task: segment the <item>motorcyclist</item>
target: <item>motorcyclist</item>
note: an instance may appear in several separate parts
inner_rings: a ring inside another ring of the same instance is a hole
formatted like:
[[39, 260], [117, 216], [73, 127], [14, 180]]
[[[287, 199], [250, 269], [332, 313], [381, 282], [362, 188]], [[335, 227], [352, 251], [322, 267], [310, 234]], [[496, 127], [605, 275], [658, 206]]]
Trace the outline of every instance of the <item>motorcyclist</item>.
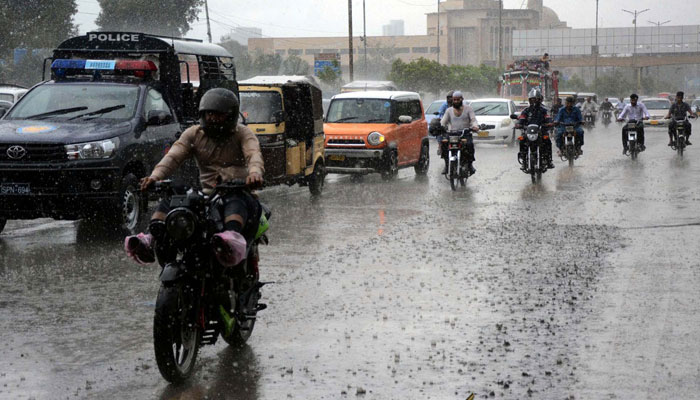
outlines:
[[[638, 103], [638, 95], [634, 93], [630, 95], [630, 104], [626, 105], [622, 112], [619, 115], [617, 120], [621, 123], [627, 116], [628, 120], [637, 120], [635, 121], [647, 120], [651, 117], [646, 107], [643, 103]], [[628, 144], [627, 125], [624, 124], [622, 131], [623, 155], [626, 155], [628, 151]], [[638, 141], [641, 147], [641, 151], [645, 150], [644, 141], [645, 143], [644, 129], [643, 124], [640, 124], [638, 135]]]
[[615, 108], [616, 119], [619, 115], [624, 109], [626, 105], [624, 101], [624, 97], [620, 97], [620, 101], [617, 104]]
[[557, 154], [561, 157], [561, 152], [563, 145], [563, 135], [565, 131], [565, 126], [562, 124], [567, 124], [571, 123], [575, 124], [577, 151], [579, 155], [583, 154], [581, 148], [584, 144], [584, 131], [580, 126], [582, 122], [582, 117], [581, 110], [573, 105], [575, 101], [573, 97], [570, 96], [566, 98], [565, 107], [561, 108], [555, 119], [555, 123], [558, 127], [556, 135], [556, 143], [558, 150]]
[[600, 110], [603, 111], [611, 111], [614, 107], [607, 97], [606, 97], [602, 103], [600, 105]]
[[446, 100], [440, 107], [438, 111], [438, 117], [441, 118], [444, 116], [446, 110], [450, 107], [452, 107], [453, 99], [453, 95], [454, 91], [452, 90], [447, 93]]
[[[150, 176], [142, 178], [140, 184], [141, 190], [145, 190], [155, 182], [167, 178], [188, 158], [195, 157], [200, 173], [200, 180], [204, 193], [210, 194], [218, 182], [244, 178], [248, 186], [262, 185], [264, 169], [263, 160], [257, 136], [246, 126], [238, 123], [240, 105], [237, 97], [232, 91], [222, 88], [209, 89], [202, 97], [199, 106], [200, 124], [192, 126], [185, 131], [156, 166]], [[219, 262], [225, 266], [237, 265], [245, 256], [247, 229], [247, 222], [252, 221], [260, 208], [259, 202], [247, 192], [236, 192], [225, 196], [223, 204], [224, 231], [214, 235], [212, 248]], [[155, 246], [165, 233], [165, 220], [170, 208], [168, 199], [164, 199], [153, 214], [149, 227], [149, 232], [127, 237], [125, 241], [125, 250], [137, 263], [147, 263], [155, 261], [154, 250]]]
[[692, 125], [684, 118], [688, 115], [692, 118], [696, 118], [696, 114], [692, 112], [692, 110], [688, 103], [684, 102], [684, 92], [681, 91], [677, 92], [675, 101], [671, 106], [665, 118], [667, 119], [671, 118], [668, 131], [669, 137], [669, 141], [668, 146], [674, 146], [674, 132], [676, 128], [676, 120], [680, 119], [684, 120], [684, 125], [686, 133], [686, 139], [685, 141], [686, 145], [692, 145], [689, 140], [689, 136], [691, 135]]
[[590, 97], [587, 97], [585, 102], [583, 103], [581, 111], [582, 111], [582, 115], [586, 115], [587, 111], [591, 113], [593, 117], [593, 123], [597, 122], [596, 121], [596, 115], [598, 107], [598, 105], [596, 102], [592, 101], [592, 97], [588, 96]]
[[557, 115], [560, 108], [563, 107], [562, 101], [560, 97], [556, 97], [550, 111], [550, 115], [556, 116]]
[[[547, 130], [552, 126], [552, 120], [546, 109], [542, 104], [543, 97], [539, 89], [532, 88], [527, 96], [531, 106], [524, 109], [521, 113], [515, 126], [518, 130], [526, 127], [530, 124], [535, 124], [541, 127], [542, 131], [542, 137], [543, 149], [548, 168], [553, 168], [555, 167], [552, 161], [552, 147], [551, 140], [546, 134]], [[518, 154], [518, 159], [524, 171], [526, 167], [525, 161], [527, 152], [527, 147], [525, 141], [520, 141], [520, 150]], [[546, 135], [548, 139], [543, 139]]]
[[[441, 125], [449, 131], [460, 131], [466, 129], [470, 129], [473, 131], [478, 131], [479, 127], [473, 110], [471, 106], [463, 104], [463, 94], [459, 91], [453, 91], [453, 98], [452, 107], [448, 108], [441, 120]], [[469, 141], [466, 146], [466, 155], [469, 169], [472, 175], [476, 173], [473, 163], [475, 160], [475, 151], [473, 142]], [[443, 174], [447, 174], [448, 156], [447, 144], [443, 144], [441, 154], [445, 162], [445, 167]]]

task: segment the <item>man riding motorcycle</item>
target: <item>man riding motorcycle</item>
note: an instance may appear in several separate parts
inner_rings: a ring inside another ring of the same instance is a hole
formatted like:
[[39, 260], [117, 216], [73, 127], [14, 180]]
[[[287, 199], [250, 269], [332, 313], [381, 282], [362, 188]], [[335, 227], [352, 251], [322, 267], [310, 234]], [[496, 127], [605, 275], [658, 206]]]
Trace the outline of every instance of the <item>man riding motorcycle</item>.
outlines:
[[[634, 93], [630, 95], [630, 104], [626, 105], [623, 110], [619, 115], [617, 120], [621, 123], [627, 116], [628, 120], [637, 120], [635, 121], [647, 120], [651, 117], [646, 107], [643, 103], [638, 103], [638, 95]], [[628, 135], [627, 133], [628, 129], [626, 123], [622, 130], [623, 155], [628, 154]], [[645, 151], [645, 140], [644, 129], [643, 124], [638, 127], [638, 141], [641, 147], [641, 151]]]
[[[238, 124], [240, 104], [238, 99], [232, 91], [222, 88], [215, 88], [207, 91], [202, 97], [199, 107], [200, 124], [188, 128], [172, 146], [168, 152], [156, 166], [150, 176], [143, 178], [140, 184], [142, 191], [158, 181], [167, 178], [187, 159], [194, 156], [200, 171], [200, 180], [204, 193], [211, 193], [218, 182], [244, 178], [248, 186], [257, 186], [263, 183], [264, 164], [258, 140], [255, 134], [246, 126]], [[255, 228], [254, 224], [248, 224], [260, 210], [259, 202], [247, 192], [235, 192], [224, 197], [224, 231], [214, 235], [212, 248], [219, 262], [226, 267], [236, 265], [245, 258], [246, 246], [246, 236], [250, 236], [248, 226]], [[159, 205], [153, 215], [149, 227], [149, 233], [129, 236], [125, 239], [125, 250], [137, 263], [149, 263], [155, 260], [154, 248], [163, 237], [165, 232], [165, 220], [170, 208], [170, 200], [166, 198]]]
[[454, 91], [452, 90], [447, 93], [446, 97], [446, 101], [441, 105], [438, 111], [438, 117], [441, 118], [444, 116], [445, 112], [448, 108], [452, 107], [453, 101], [453, 95]]
[[560, 97], [556, 97], [554, 100], [554, 102], [550, 110], [550, 115], [552, 115], [556, 116], [558, 114], [559, 108], [560, 110], [563, 106], [562, 101]]
[[612, 110], [614, 107], [607, 97], [606, 97], [602, 103], [600, 105], [600, 110], [603, 111], [612, 111]]
[[582, 115], [586, 115], [587, 111], [591, 113], [593, 118], [593, 123], [595, 124], [597, 118], [596, 117], [597, 110], [598, 108], [598, 104], [592, 101], [592, 97], [587, 97], [586, 101], [583, 103], [582, 108]]
[[676, 120], [682, 120], [685, 128], [686, 136], [685, 145], [692, 145], [689, 140], [689, 136], [691, 135], [692, 125], [686, 120], [684, 120], [688, 115], [692, 118], [696, 118], [696, 114], [692, 110], [688, 103], [683, 101], [684, 96], [684, 92], [680, 91], [676, 93], [676, 100], [671, 106], [665, 118], [667, 119], [671, 118], [668, 129], [669, 139], [668, 146], [674, 146], [674, 134], [676, 127]]
[[565, 128], [564, 124], [570, 123], [575, 124], [577, 151], [579, 155], [583, 154], [581, 148], [584, 144], [584, 132], [580, 125], [583, 120], [580, 108], [574, 106], [574, 97], [567, 97], [565, 103], [565, 107], [561, 108], [555, 119], [555, 124], [558, 125], [556, 136], [556, 143], [558, 150], [557, 154], [561, 157], [561, 152], [563, 145], [563, 135], [565, 132]]
[[[551, 139], [544, 139], [545, 134], [552, 122], [551, 118], [546, 109], [542, 104], [543, 96], [539, 90], [532, 88], [527, 96], [531, 105], [522, 111], [515, 126], [518, 129], [522, 129], [531, 124], [539, 125], [542, 130], [542, 138], [543, 150], [547, 164], [547, 168], [555, 168], [552, 159], [552, 146]], [[518, 154], [518, 160], [522, 166], [521, 169], [525, 170], [526, 166], [525, 162], [527, 151], [527, 146], [524, 141], [520, 141], [520, 150]]]
[[[459, 91], [455, 91], [453, 94], [452, 107], [448, 108], [441, 120], [441, 125], [449, 131], [460, 131], [466, 129], [477, 131], [479, 127], [472, 107], [468, 105], [463, 105], [463, 94]], [[473, 143], [469, 142], [466, 146], [466, 155], [469, 168], [472, 175], [476, 173], [473, 163], [475, 160], [475, 149]], [[441, 155], [445, 162], [445, 167], [443, 174], [447, 174], [448, 164], [448, 157], [447, 144], [442, 144]]]

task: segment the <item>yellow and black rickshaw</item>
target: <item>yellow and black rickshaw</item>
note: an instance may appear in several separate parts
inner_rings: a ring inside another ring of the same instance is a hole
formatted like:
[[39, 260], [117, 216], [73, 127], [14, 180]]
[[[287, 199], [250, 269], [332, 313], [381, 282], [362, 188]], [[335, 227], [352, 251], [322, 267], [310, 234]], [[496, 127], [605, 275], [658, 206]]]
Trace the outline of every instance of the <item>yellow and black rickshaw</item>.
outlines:
[[241, 112], [245, 122], [258, 137], [265, 164], [265, 184], [308, 185], [311, 193], [316, 196], [322, 192], [325, 175], [322, 94], [321, 89], [313, 77], [297, 76], [259, 76], [239, 82]]

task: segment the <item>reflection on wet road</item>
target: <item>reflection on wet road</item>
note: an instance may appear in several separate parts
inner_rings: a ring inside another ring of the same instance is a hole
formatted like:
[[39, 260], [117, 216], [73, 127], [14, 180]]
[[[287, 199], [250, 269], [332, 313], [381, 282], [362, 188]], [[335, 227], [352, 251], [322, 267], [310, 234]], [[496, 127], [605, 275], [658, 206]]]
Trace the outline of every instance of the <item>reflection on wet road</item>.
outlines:
[[434, 149], [428, 179], [418, 179], [411, 170], [402, 170], [397, 180], [386, 184], [377, 175], [362, 178], [332, 177], [321, 200], [312, 200], [304, 187], [264, 190], [260, 196], [273, 208], [269, 246], [261, 248], [261, 279], [277, 282], [264, 288], [264, 301], [270, 306], [260, 316], [247, 347], [233, 350], [221, 342], [202, 349], [195, 377], [184, 386], [168, 386], [158, 373], [152, 349], [152, 313], [158, 286], [158, 267], [132, 265], [121, 251], [122, 239], [81, 222], [11, 221], [0, 237], [0, 333], [5, 339], [0, 350], [0, 398], [314, 399], [319, 398], [465, 398], [471, 393], [502, 398], [631, 398], [662, 394], [667, 398], [692, 398], [700, 389], [700, 346], [696, 339], [700, 316], [695, 296], [700, 283], [697, 204], [700, 199], [700, 149], [690, 148], [682, 161], [667, 147], [664, 130], [648, 130], [647, 149], [636, 162], [621, 155], [619, 130], [613, 125], [587, 133], [585, 154], [572, 169], [560, 162], [535, 186], [518, 168], [514, 148], [482, 145], [477, 148], [477, 173], [464, 188], [452, 193]]

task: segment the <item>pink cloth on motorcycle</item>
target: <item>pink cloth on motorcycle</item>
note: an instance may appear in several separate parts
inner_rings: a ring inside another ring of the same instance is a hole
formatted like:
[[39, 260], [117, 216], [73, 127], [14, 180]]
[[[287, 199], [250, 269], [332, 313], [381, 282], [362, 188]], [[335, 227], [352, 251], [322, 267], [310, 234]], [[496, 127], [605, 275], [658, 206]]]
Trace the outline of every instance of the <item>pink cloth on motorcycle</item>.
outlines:
[[215, 234], [214, 237], [219, 239], [220, 241], [219, 245], [213, 249], [218, 261], [224, 266], [229, 267], [237, 265], [245, 258], [246, 246], [246, 240], [240, 233], [233, 231], [226, 231]]
[[133, 259], [139, 264], [146, 264], [154, 261], [154, 256], [152, 247], [153, 243], [153, 236], [150, 234], [139, 233], [139, 234], [125, 237], [124, 248], [127, 255]]

